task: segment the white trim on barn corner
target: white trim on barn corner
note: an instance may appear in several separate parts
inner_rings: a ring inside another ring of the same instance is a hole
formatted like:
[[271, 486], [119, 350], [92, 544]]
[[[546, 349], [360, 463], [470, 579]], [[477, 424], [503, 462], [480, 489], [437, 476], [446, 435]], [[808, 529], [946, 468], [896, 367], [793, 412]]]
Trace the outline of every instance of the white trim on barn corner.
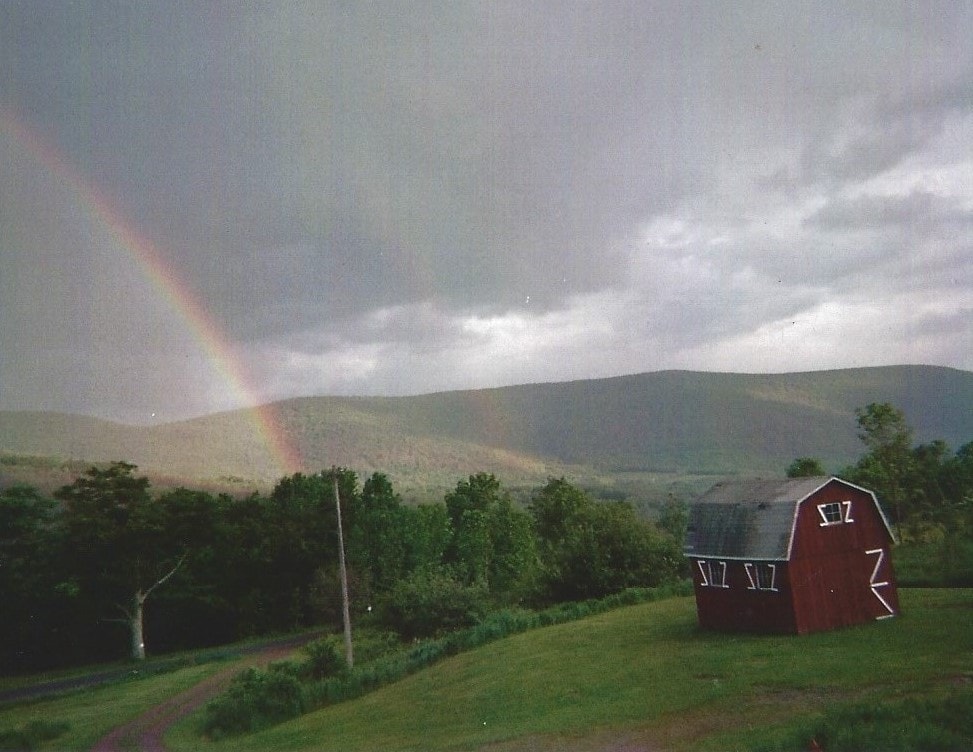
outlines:
[[885, 555], [884, 549], [878, 549], [866, 550], [866, 555], [878, 555], [870, 579], [870, 588], [873, 594], [881, 603], [888, 613], [880, 615], [875, 619], [885, 619], [893, 617], [896, 612], [878, 591], [879, 587], [888, 587], [891, 583], [887, 581], [876, 582], [881, 566], [884, 561]]
[[868, 494], [871, 498], [875, 508], [878, 512], [893, 543], [897, 544], [898, 542], [892, 527], [885, 513], [874, 492], [868, 489], [841, 478], [834, 477], [832, 478], [850, 487]]

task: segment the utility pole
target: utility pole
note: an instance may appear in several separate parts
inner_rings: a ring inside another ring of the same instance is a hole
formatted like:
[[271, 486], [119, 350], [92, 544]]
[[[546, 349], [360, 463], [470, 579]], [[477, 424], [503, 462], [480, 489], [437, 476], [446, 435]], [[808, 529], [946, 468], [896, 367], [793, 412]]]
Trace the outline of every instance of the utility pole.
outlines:
[[349, 669], [353, 667], [353, 652], [348, 585], [340, 499], [338, 487], [338, 470], [333, 465], [332, 472], [334, 499], [336, 508], [339, 548], [339, 561], [342, 597], [344, 636], [346, 655], [346, 661]]

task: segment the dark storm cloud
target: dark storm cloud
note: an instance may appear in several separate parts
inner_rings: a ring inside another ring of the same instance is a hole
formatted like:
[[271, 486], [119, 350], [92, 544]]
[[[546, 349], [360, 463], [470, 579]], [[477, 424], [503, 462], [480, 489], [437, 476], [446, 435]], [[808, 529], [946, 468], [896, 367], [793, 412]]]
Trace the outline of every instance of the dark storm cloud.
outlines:
[[[271, 334], [346, 312], [436, 295], [455, 307], [507, 304], [532, 294], [535, 305], [552, 302], [566, 291], [594, 289], [618, 278], [621, 266], [615, 248], [632, 222], [679, 196], [695, 170], [677, 135], [681, 125], [669, 112], [644, 106], [657, 85], [637, 61], [653, 54], [646, 34], [654, 15], [632, 7], [594, 17], [568, 8], [554, 25], [542, 9], [456, 4], [444, 12], [418, 17], [411, 6], [385, 6], [364, 11], [328, 6], [276, 6], [247, 12], [230, 5], [206, 11], [194, 6], [96, 4], [75, 9], [8, 8], [9, 77], [17, 106], [61, 147], [196, 284], [238, 336]], [[287, 287], [288, 300], [265, 274], [273, 256], [301, 248], [305, 266]]]
[[[407, 392], [677, 367], [789, 368], [778, 337], [794, 322], [809, 322], [800, 362], [839, 367], [848, 339], [870, 336], [883, 315], [908, 332], [911, 320], [955, 322], [960, 332], [905, 357], [973, 367], [967, 346], [970, 234], [970, 140], [973, 136], [973, 7], [953, 3], [742, 4], [621, 1], [604, 3], [456, 2], [433, 8], [412, 3], [7, 2], [0, 4], [0, 107], [80, 178], [52, 190], [57, 176], [10, 127], [0, 132], [0, 155], [15, 168], [0, 173], [0, 257], [4, 265], [0, 372], [7, 404], [59, 404], [123, 415], [168, 401], [177, 413], [232, 403], [175, 309], [146, 285], [124, 242], [85, 207], [85, 192], [97, 192], [118, 218], [154, 244], [162, 261], [249, 366], [260, 394]], [[910, 352], [905, 338], [873, 353], [878, 363]], [[140, 346], [152, 372], [130, 364]], [[103, 336], [119, 319], [128, 322], [116, 339]]]

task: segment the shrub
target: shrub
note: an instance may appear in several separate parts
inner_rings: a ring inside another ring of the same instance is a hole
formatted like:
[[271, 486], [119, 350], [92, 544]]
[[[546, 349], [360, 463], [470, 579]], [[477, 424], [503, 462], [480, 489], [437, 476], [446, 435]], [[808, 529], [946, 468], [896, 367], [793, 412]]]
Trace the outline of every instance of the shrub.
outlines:
[[434, 569], [423, 569], [415, 572], [399, 582], [389, 594], [382, 605], [383, 621], [407, 639], [421, 638], [469, 626], [478, 622], [487, 610], [488, 594], [485, 588], [479, 585], [465, 585], [442, 570]]
[[305, 665], [307, 673], [314, 679], [318, 680], [342, 673], [347, 670], [348, 666], [343, 652], [344, 648], [338, 645], [338, 640], [334, 635], [307, 643], [303, 650], [309, 656]]
[[354, 652], [356, 664], [366, 663], [396, 652], [402, 648], [402, 643], [400, 637], [396, 632], [389, 630], [382, 630], [368, 626], [356, 629], [354, 636]]
[[304, 689], [297, 676], [299, 668], [291, 663], [273, 664], [268, 670], [247, 669], [237, 676], [227, 691], [207, 705], [203, 728], [204, 732], [212, 738], [236, 735], [261, 729], [301, 715], [307, 708], [307, 701]]

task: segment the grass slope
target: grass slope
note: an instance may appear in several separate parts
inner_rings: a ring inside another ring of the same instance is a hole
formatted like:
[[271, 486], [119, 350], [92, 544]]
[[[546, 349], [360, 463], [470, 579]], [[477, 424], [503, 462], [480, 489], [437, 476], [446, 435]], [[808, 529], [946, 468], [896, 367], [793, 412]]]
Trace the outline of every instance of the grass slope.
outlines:
[[31, 748], [55, 750], [87, 750], [112, 731], [215, 675], [226, 673], [230, 676], [249, 666], [261, 666], [276, 655], [291, 656], [299, 649], [293, 646], [294, 641], [302, 642], [319, 633], [308, 633], [278, 642], [245, 642], [235, 645], [150, 658], [144, 664], [118, 663], [96, 665], [28, 676], [0, 677], [0, 690], [12, 690], [66, 680], [120, 674], [122, 678], [101, 679], [85, 688], [64, 689], [57, 694], [36, 699], [14, 700], [0, 705], [0, 739], [6, 731], [21, 731], [30, 724], [40, 722], [66, 726], [67, 730], [53, 739]]
[[[861, 455], [854, 410], [870, 402], [890, 402], [903, 409], [921, 442], [941, 437], [955, 448], [973, 439], [973, 373], [940, 367], [898, 366], [791, 374], [749, 375], [666, 371], [614, 378], [391, 398], [312, 397], [286, 400], [269, 407], [277, 429], [302, 452], [306, 471], [337, 465], [352, 467], [365, 476], [376, 470], [388, 473], [399, 490], [445, 489], [473, 471], [493, 472], [509, 486], [535, 486], [554, 474], [582, 480], [625, 471], [704, 475], [779, 473], [797, 456], [815, 456], [834, 471]], [[128, 459], [150, 474], [244, 489], [253, 482], [266, 487], [283, 474], [265, 443], [253, 411], [239, 410], [158, 426], [134, 427], [86, 418], [43, 413], [0, 413], [0, 452], [99, 460]]]
[[936, 695], [973, 675], [973, 590], [903, 590], [903, 617], [857, 628], [802, 637], [726, 636], [698, 631], [693, 598], [682, 598], [626, 608], [580, 621], [519, 635], [453, 658], [359, 700], [332, 707], [250, 737], [202, 744], [187, 721], [166, 738], [172, 750], [290, 750], [295, 752], [337, 750], [427, 751], [481, 749], [511, 752], [531, 750], [596, 750], [664, 746], [668, 748], [744, 749], [838, 700]]
[[0, 730], [21, 729], [33, 721], [64, 722], [68, 724], [67, 732], [42, 745], [39, 749], [64, 750], [87, 750], [117, 726], [127, 722], [166, 699], [193, 686], [219, 669], [222, 665], [214, 663], [203, 666], [194, 666], [136, 681], [124, 681], [51, 699], [28, 702], [0, 707]]

